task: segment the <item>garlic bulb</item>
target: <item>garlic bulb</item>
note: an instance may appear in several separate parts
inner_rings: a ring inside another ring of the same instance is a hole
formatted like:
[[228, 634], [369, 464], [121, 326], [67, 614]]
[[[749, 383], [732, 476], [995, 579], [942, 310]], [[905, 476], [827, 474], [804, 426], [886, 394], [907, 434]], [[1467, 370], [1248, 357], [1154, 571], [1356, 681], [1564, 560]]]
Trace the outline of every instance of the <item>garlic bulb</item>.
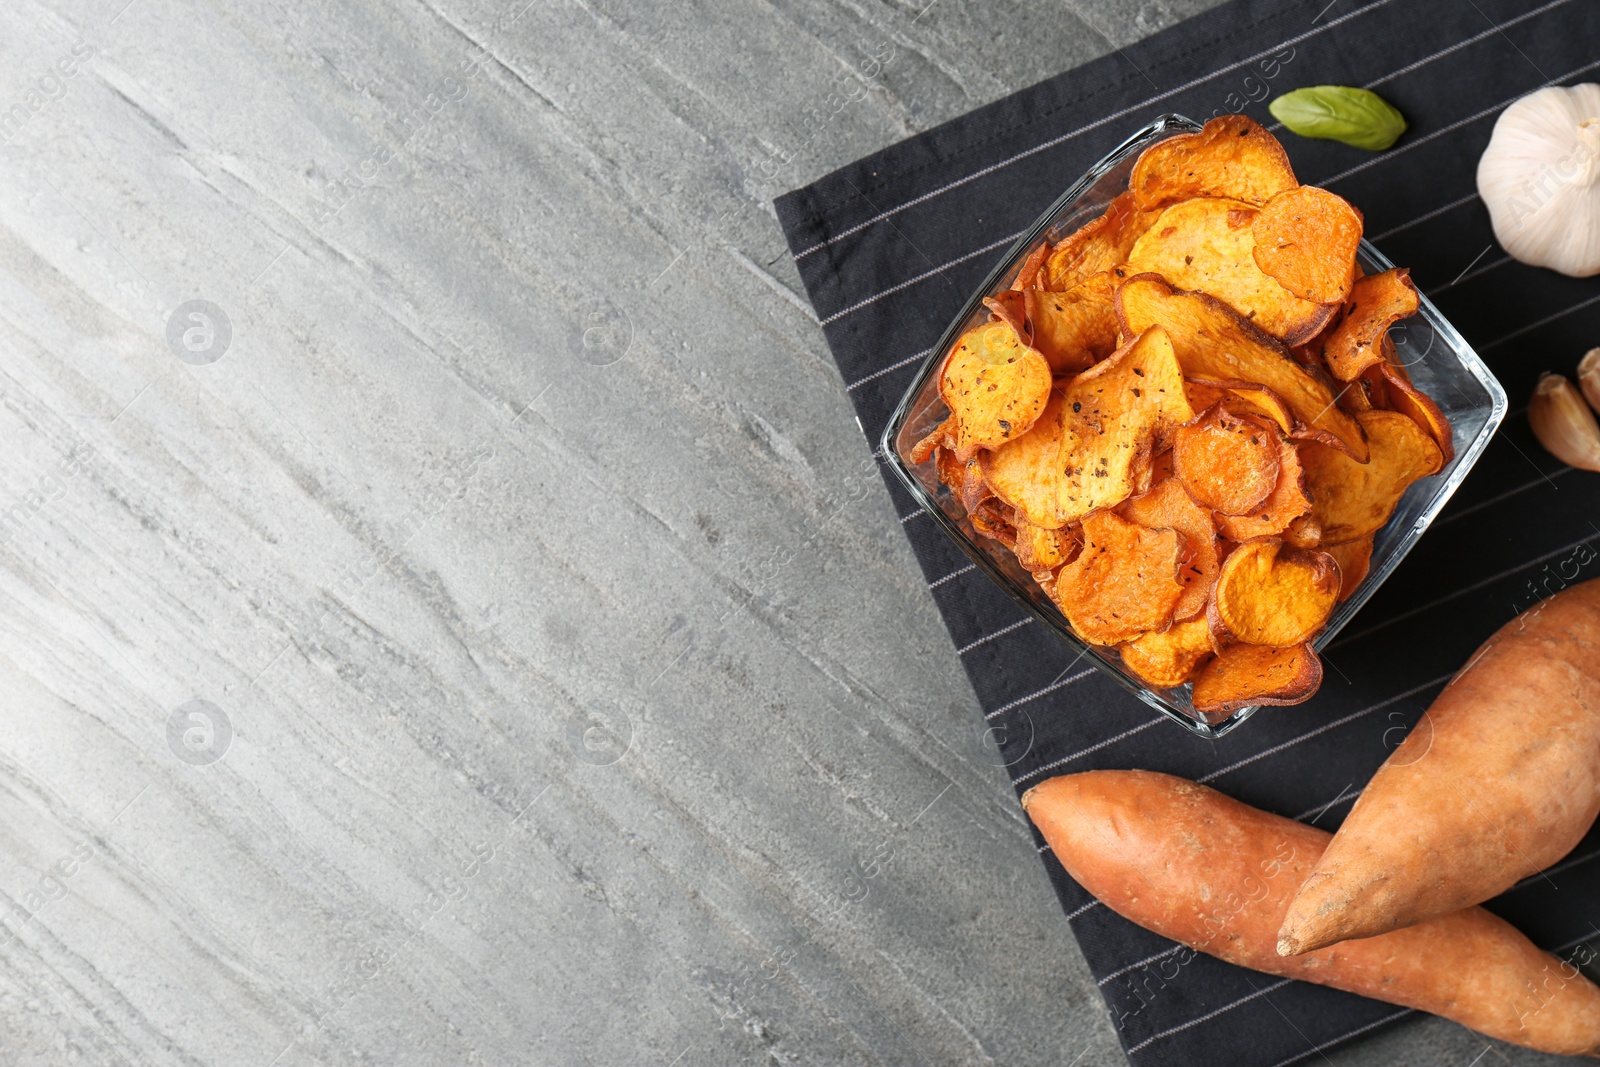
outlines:
[[1489, 209], [1496, 240], [1517, 260], [1582, 278], [1600, 273], [1600, 85], [1586, 83], [1571, 87], [1552, 86], [1533, 92], [1510, 105], [1499, 117], [1477, 171], [1478, 192]]

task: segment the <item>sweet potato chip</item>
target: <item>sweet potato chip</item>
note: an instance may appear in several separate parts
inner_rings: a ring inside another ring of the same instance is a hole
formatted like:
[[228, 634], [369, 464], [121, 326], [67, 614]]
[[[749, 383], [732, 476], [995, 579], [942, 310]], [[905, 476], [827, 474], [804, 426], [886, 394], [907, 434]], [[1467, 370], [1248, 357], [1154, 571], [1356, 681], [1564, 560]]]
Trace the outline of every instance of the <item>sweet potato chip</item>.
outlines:
[[995, 448], [1027, 432], [1045, 408], [1051, 385], [1050, 367], [1041, 354], [1025, 345], [1012, 327], [1002, 321], [972, 329], [959, 340], [940, 373], [940, 394], [956, 420], [955, 453], [962, 459], [970, 458], [979, 448]]
[[1097, 509], [1116, 506], [1149, 480], [1153, 455], [1167, 435], [1194, 416], [1185, 395], [1181, 373], [1166, 331], [1153, 326], [1098, 364], [1070, 380], [1063, 389], [1060, 471], [1057, 513], [1063, 523], [1075, 521]]
[[1306, 482], [1297, 444], [1279, 437], [1279, 472], [1277, 484], [1262, 505], [1249, 515], [1235, 516], [1220, 513], [1215, 515], [1220, 535], [1237, 542], [1284, 533], [1292, 524], [1312, 509], [1311, 501], [1306, 492]]
[[1448, 465], [1453, 460], [1453, 429], [1447, 418], [1433, 399], [1410, 383], [1402, 368], [1397, 364], [1385, 361], [1379, 369], [1385, 380], [1385, 390], [1389, 407], [1410, 417], [1430, 435], [1441, 449], [1443, 465]]
[[1207, 621], [1203, 616], [1176, 623], [1163, 632], [1147, 633], [1118, 647], [1124, 667], [1146, 684], [1156, 689], [1171, 688], [1186, 683], [1213, 653]]
[[1066, 292], [1059, 293], [1036, 289], [1026, 290], [1026, 311], [1033, 343], [1049, 364], [1053, 373], [1060, 375], [1079, 373], [1116, 350], [1118, 325], [1114, 304], [1115, 278], [1110, 272], [1100, 272]]
[[1196, 710], [1208, 715], [1227, 714], [1251, 705], [1291, 705], [1303, 702], [1316, 692], [1323, 676], [1320, 661], [1309, 644], [1283, 648], [1238, 644], [1226, 648], [1203, 668], [1195, 680], [1191, 701]]
[[1117, 510], [1123, 518], [1153, 529], [1171, 528], [1182, 534], [1188, 544], [1178, 570], [1178, 579], [1184, 586], [1184, 592], [1174, 608], [1174, 618], [1182, 620], [1191, 618], [1203, 612], [1217, 576], [1219, 563], [1215, 526], [1211, 514], [1194, 500], [1176, 477], [1169, 477], [1156, 484], [1154, 488], [1123, 503]]
[[1014, 514], [1010, 508], [990, 497], [969, 513], [968, 517], [974, 528], [979, 534], [997, 541], [1015, 552], [1017, 532], [1013, 523]]
[[1362, 236], [1362, 215], [1339, 196], [1313, 186], [1302, 186], [1277, 193], [1262, 207], [1252, 225], [1254, 243], [1253, 258], [1260, 269], [1298, 297], [1321, 304], [1340, 304], [1350, 293], [1354, 275], [1355, 256]]
[[1279, 451], [1276, 433], [1260, 420], [1235, 415], [1221, 402], [1190, 423], [1179, 428], [1174, 435], [1174, 471], [1195, 500], [1216, 511], [1233, 515], [1248, 514], [1263, 504], [1278, 482]]
[[1053, 392], [1044, 411], [1029, 431], [997, 449], [981, 453], [979, 457], [985, 480], [999, 499], [1012, 506], [1029, 524], [1046, 529], [1059, 529], [1067, 523], [1059, 514], [1060, 449], [1063, 400], [1059, 392]]
[[1320, 523], [1310, 513], [1298, 517], [1289, 522], [1282, 532], [1282, 539], [1290, 545], [1301, 548], [1321, 548], [1323, 539]]
[[1363, 538], [1378, 531], [1388, 520], [1405, 489], [1416, 480], [1439, 471], [1443, 455], [1434, 440], [1410, 417], [1399, 412], [1374, 409], [1358, 416], [1372, 449], [1369, 463], [1357, 463], [1338, 451], [1310, 442], [1300, 449], [1312, 502], [1312, 513], [1321, 524], [1326, 544], [1336, 544]]
[[1004, 322], [1012, 328], [1024, 345], [1034, 346], [1031, 329], [1028, 322], [1025, 292], [1013, 289], [1004, 291], [996, 296], [984, 299], [983, 304], [991, 313], [995, 321]]
[[936, 465], [940, 480], [949, 487], [964, 511], [971, 513], [985, 500], [993, 495], [985, 481], [979, 457], [975, 456], [965, 461], [958, 459], [952, 450], [940, 447], [936, 452]]
[[933, 454], [936, 448], [953, 448], [956, 422], [953, 416], [946, 419], [931, 432], [912, 447], [908, 457], [911, 465], [919, 465], [927, 461]]
[[1266, 204], [1274, 195], [1298, 185], [1287, 156], [1279, 142], [1266, 130], [1245, 115], [1226, 115], [1208, 121], [1201, 131], [1172, 137], [1147, 148], [1134, 165], [1129, 186], [1139, 207], [1147, 208], [1197, 197], [1228, 197], [1256, 205]]
[[1239, 317], [1232, 309], [1204, 293], [1178, 291], [1160, 277], [1148, 274], [1127, 279], [1118, 290], [1116, 301], [1123, 332], [1135, 335], [1157, 322], [1166, 327], [1184, 374], [1197, 378], [1250, 382], [1272, 391], [1295, 415], [1293, 436], [1321, 441], [1346, 450], [1357, 460], [1365, 460], [1368, 451], [1358, 422], [1335, 405], [1333, 389], [1314, 373], [1297, 363], [1286, 347]]
[[1016, 533], [1015, 554], [1023, 567], [1034, 574], [1053, 571], [1075, 557], [1080, 544], [1071, 527], [1053, 530], [1032, 525], [1019, 517], [1014, 522]]
[[1420, 297], [1405, 268], [1397, 268], [1358, 280], [1352, 288], [1350, 307], [1344, 319], [1323, 345], [1322, 354], [1331, 372], [1341, 381], [1351, 381], [1368, 368], [1386, 362], [1381, 343], [1391, 325], [1417, 311]]
[[1373, 409], [1374, 405], [1369, 385], [1365, 378], [1359, 378], [1349, 383], [1341, 383], [1336, 401], [1342, 410], [1354, 416]]
[[1324, 627], [1337, 601], [1340, 588], [1340, 572], [1334, 559], [1325, 552], [1295, 548], [1273, 538], [1243, 543], [1223, 561], [1207, 614], [1215, 634], [1245, 643], [1283, 648], [1309, 641]]
[[1340, 571], [1339, 603], [1348, 599], [1367, 575], [1374, 546], [1374, 538], [1370, 535], [1359, 540], [1326, 546], [1324, 551], [1333, 558]]
[[1011, 286], [1012, 291], [1030, 289], [1036, 285], [1040, 271], [1051, 252], [1051, 245], [1047, 242], [1043, 242], [1030, 253], [1021, 266]]
[[1199, 198], [1179, 202], [1164, 209], [1151, 227], [1135, 243], [1126, 260], [1130, 272], [1155, 272], [1176, 288], [1205, 292], [1226, 304], [1263, 331], [1293, 346], [1317, 334], [1338, 308], [1302, 299], [1265, 273], [1255, 263], [1253, 225], [1257, 210], [1238, 200]]
[[1076, 559], [1056, 573], [1056, 601], [1072, 627], [1083, 639], [1095, 644], [1112, 645], [1134, 639], [1144, 632], [1165, 630], [1184, 588], [1176, 578], [1183, 538], [1175, 529], [1153, 530], [1124, 520], [1108, 510], [1089, 514], [1082, 524], [1084, 544]]
[[1112, 201], [1101, 216], [1089, 221], [1057, 244], [1038, 273], [1035, 285], [1050, 291], [1066, 291], [1097, 274], [1111, 269], [1125, 261], [1135, 242], [1156, 218], [1157, 213], [1139, 210], [1129, 192], [1123, 192]]

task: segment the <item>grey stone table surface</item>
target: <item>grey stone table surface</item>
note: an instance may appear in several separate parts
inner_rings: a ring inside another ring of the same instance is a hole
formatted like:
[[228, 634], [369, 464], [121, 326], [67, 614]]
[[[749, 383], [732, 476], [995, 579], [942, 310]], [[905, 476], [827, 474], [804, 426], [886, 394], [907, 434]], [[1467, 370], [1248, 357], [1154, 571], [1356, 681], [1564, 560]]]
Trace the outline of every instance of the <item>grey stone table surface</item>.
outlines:
[[[912, 0], [390, 0], [19, 0], [0, 11], [0, 665], [0, 1060], [7, 1064], [1122, 1064], [1122, 1056], [860, 435], [775, 223], [770, 199], [854, 158], [1180, 20], [1209, 0]], [[1484, 1042], [1432, 1019], [1331, 1055], [1333, 1063], [1470, 1063]], [[889, 39], [908, 57], [838, 112], [824, 106], [871, 40]]]

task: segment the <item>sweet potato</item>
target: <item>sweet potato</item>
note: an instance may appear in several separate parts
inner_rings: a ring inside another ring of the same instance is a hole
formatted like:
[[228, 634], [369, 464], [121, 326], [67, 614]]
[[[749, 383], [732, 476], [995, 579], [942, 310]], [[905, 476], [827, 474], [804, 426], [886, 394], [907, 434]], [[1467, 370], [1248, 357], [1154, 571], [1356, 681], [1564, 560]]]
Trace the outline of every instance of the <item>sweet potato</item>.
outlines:
[[1600, 1051], [1600, 988], [1538, 948], [1505, 921], [1477, 907], [1408, 928], [1289, 959], [1274, 951], [1278, 924], [1293, 892], [1327, 847], [1328, 833], [1251, 807], [1183, 779], [1146, 771], [1092, 771], [1050, 779], [1025, 793], [1022, 804], [1069, 874], [1113, 911], [1155, 933], [1240, 966], [1328, 986], [1437, 1014], [1497, 1039], [1555, 1054], [1593, 1055]]
[[1600, 812], [1600, 580], [1592, 580], [1557, 594], [1506, 625], [1479, 650], [1375, 775], [1285, 915], [1280, 951], [1293, 953], [1396, 929], [1487, 900], [1562, 858], [1584, 837]]

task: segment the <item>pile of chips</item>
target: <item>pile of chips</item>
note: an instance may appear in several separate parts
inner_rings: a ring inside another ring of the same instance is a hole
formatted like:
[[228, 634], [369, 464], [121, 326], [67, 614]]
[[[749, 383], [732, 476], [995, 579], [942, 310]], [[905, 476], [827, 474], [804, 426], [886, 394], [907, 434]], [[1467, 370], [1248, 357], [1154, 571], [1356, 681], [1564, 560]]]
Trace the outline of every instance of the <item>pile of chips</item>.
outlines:
[[937, 382], [949, 415], [908, 457], [916, 464], [932, 461], [976, 533], [1007, 546], [1086, 643], [1117, 648], [1125, 668], [1156, 690], [1192, 683], [1192, 704], [1198, 712], [1220, 715], [1249, 705], [1301, 703], [1317, 690], [1323, 671], [1311, 644], [1338, 604], [1365, 579], [1374, 539], [1411, 482], [1438, 472], [1452, 458], [1452, 429], [1437, 405], [1412, 383], [1388, 336], [1390, 326], [1418, 310], [1419, 296], [1404, 268], [1364, 277], [1356, 261], [1363, 216], [1338, 195], [1297, 182], [1281, 144], [1251, 119], [1234, 114], [1149, 147], [1134, 165], [1129, 187], [1098, 217], [1058, 242], [1032, 249], [1008, 290], [986, 301], [991, 320], [963, 334], [945, 358]]

